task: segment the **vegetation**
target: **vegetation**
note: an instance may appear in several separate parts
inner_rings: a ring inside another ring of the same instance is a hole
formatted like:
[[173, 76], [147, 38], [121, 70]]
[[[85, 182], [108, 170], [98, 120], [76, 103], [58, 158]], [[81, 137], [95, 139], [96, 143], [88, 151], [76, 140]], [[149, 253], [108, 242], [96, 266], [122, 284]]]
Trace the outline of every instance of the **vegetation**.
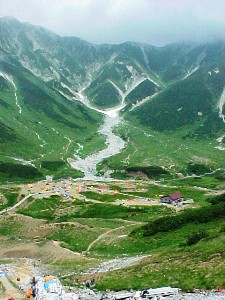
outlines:
[[[103, 161], [99, 166], [99, 170], [107, 166], [109, 168], [114, 170], [113, 177], [120, 179], [126, 179], [132, 176], [126, 172], [126, 168], [139, 166], [144, 167], [155, 166], [162, 168], [171, 174], [160, 175], [166, 180], [171, 179], [177, 179], [182, 176], [191, 175], [190, 166], [194, 167], [196, 165], [202, 166], [201, 175], [206, 171], [210, 170], [210, 173], [217, 169], [221, 169], [221, 171], [212, 175], [210, 180], [209, 175], [201, 180], [203, 181], [216, 181], [214, 177], [221, 178], [221, 187], [224, 180], [222, 171], [225, 167], [224, 162], [224, 153], [216, 148], [218, 144], [217, 140], [201, 139], [197, 140], [193, 139], [183, 139], [183, 137], [190, 128], [190, 127], [184, 129], [166, 133], [154, 131], [146, 127], [141, 127], [133, 118], [132, 122], [128, 122], [117, 129], [117, 133], [127, 141], [127, 147], [120, 153]], [[155, 176], [156, 181], [159, 176]]]
[[143, 227], [143, 235], [146, 236], [150, 236], [160, 232], [167, 232], [181, 227], [187, 224], [192, 223], [205, 223], [218, 219], [223, 219], [225, 216], [225, 203], [221, 203], [223, 204], [217, 204], [217, 205], [199, 208], [200, 209], [187, 210], [177, 215], [169, 217], [165, 217], [157, 220], [152, 221]]
[[[52, 175], [56, 178], [72, 176], [77, 177], [82, 176], [81, 172], [70, 168], [67, 160], [77, 154], [82, 158], [105, 148], [105, 137], [97, 132], [103, 121], [103, 115], [81, 104], [82, 96], [98, 109], [112, 108], [120, 104], [124, 95], [127, 106], [122, 112], [124, 120], [114, 131], [126, 141], [126, 147], [119, 154], [104, 160], [98, 167], [99, 174], [106, 169], [114, 170], [113, 176], [120, 178], [145, 178], [145, 182], [136, 182], [134, 189], [125, 184], [109, 185], [119, 193], [107, 195], [90, 191], [84, 193], [79, 200], [65, 202], [61, 197], [55, 196], [45, 199], [31, 198], [16, 209], [15, 215], [5, 211], [0, 215], [0, 235], [1, 247], [8, 250], [19, 245], [38, 243], [37, 248], [47, 248], [49, 241], [55, 240], [55, 246], [61, 246], [80, 253], [77, 260], [51, 257], [48, 262], [54, 270], [64, 275], [75, 269], [80, 272], [110, 258], [140, 255], [145, 255], [144, 259], [131, 267], [102, 274], [97, 280], [97, 289], [138, 289], [171, 285], [188, 291], [191, 287], [212, 289], [219, 285], [224, 286], [225, 203], [224, 194], [216, 197], [206, 194], [225, 189], [224, 176], [224, 137], [224, 123], [219, 116], [218, 103], [224, 88], [225, 68], [224, 41], [201, 45], [174, 44], [163, 47], [156, 47], [129, 42], [119, 45], [92, 45], [76, 38], [62, 38], [37, 27], [0, 20], [0, 40], [2, 48], [7, 50], [0, 60], [0, 107], [1, 111], [0, 132], [0, 182], [7, 185], [11, 182], [29, 182], [42, 179], [47, 175]], [[194, 204], [183, 210], [157, 205], [161, 195], [179, 192], [194, 200]], [[19, 198], [19, 191], [3, 187], [1, 191], [1, 208], [12, 207]], [[129, 110], [134, 103], [157, 92], [155, 97], [134, 109]], [[147, 203], [129, 202], [116, 200], [130, 199], [143, 197], [155, 199]], [[33, 36], [37, 36], [38, 50], [33, 51]], [[72, 275], [65, 279], [66, 284], [74, 284]], [[137, 85], [139, 78], [147, 78], [141, 84]], [[154, 184], [147, 183], [148, 179], [155, 180]], [[47, 254], [42, 250], [42, 258]]]
[[152, 178], [156, 179], [160, 177], [160, 175], [165, 175], [169, 174], [169, 172], [161, 167], [157, 166], [136, 167], [135, 166], [133, 167], [127, 167], [126, 170], [128, 173], [133, 172], [135, 173], [140, 172], [148, 176], [148, 178]]
[[115, 106], [119, 104], [120, 102], [120, 98], [119, 93], [113, 86], [110, 82], [106, 82], [102, 84], [101, 83], [100, 87], [97, 86], [91, 94], [89, 91], [89, 96], [92, 100], [95, 106], [102, 108], [107, 108]]
[[[183, 125], [191, 124], [199, 119], [198, 113], [204, 106], [204, 114], [211, 110], [210, 109], [212, 100], [212, 96], [211, 94], [201, 81], [195, 78], [180, 82], [170, 87], [165, 91], [161, 93], [150, 102], [143, 107], [140, 107], [130, 114], [133, 115], [139, 120], [142, 125], [147, 126], [151, 126], [155, 130], [162, 131], [167, 130], [171, 130], [179, 128], [185, 126]], [[148, 114], [143, 114], [143, 109], [148, 111]]]
[[147, 97], [153, 95], [156, 91], [157, 93], [158, 89], [156, 85], [148, 80], [145, 80], [127, 96], [125, 100], [129, 106], [133, 103], [135, 104], [137, 102], [142, 100]]
[[6, 180], [8, 179], [13, 180], [20, 180], [18, 179], [24, 180], [22, 179], [36, 180], [41, 179], [43, 175], [39, 170], [32, 166], [9, 163], [0, 162], [0, 177]]
[[87, 191], [82, 193], [85, 197], [92, 199], [98, 200], [104, 202], [113, 202], [118, 199], [127, 199], [127, 195], [118, 194], [116, 193], [111, 195], [107, 194], [104, 194], [96, 192]]
[[[177, 213], [172, 209], [160, 205], [146, 206], [134, 205], [130, 207], [114, 205], [113, 203], [106, 201], [102, 198], [103, 203], [91, 203], [82, 201], [68, 202], [63, 202], [61, 197], [53, 196], [47, 199], [33, 199], [24, 203], [24, 207], [18, 208], [16, 215], [0, 217], [0, 237], [7, 237], [11, 242], [15, 241], [14, 232], [17, 231], [17, 237], [22, 241], [32, 243], [38, 234], [39, 246], [44, 245], [50, 240], [58, 241], [61, 246], [86, 255], [74, 260], [64, 258], [60, 260], [49, 259], [48, 266], [55, 274], [65, 274], [64, 283], [74, 285], [74, 276], [79, 279], [83, 277], [78, 273], [98, 265], [103, 260], [111, 258], [144, 254], [145, 258], [135, 265], [124, 269], [109, 272], [97, 278], [96, 288], [103, 291], [107, 288], [118, 290], [127, 288], [138, 289], [168, 285], [188, 290], [194, 286], [198, 288], [214, 288], [218, 285], [224, 285], [224, 277], [220, 275], [224, 259], [224, 195], [212, 197], [201, 207], [197, 209], [188, 209]], [[160, 189], [169, 187], [155, 186], [140, 182], [136, 186], [144, 187], [146, 194], [148, 189], [154, 193], [159, 193]], [[110, 184], [110, 188], [117, 188], [119, 192], [123, 192], [123, 187]], [[19, 214], [32, 216], [29, 220], [29, 224], [23, 221], [24, 216]], [[40, 228], [40, 223], [32, 226], [37, 219], [48, 227]], [[96, 195], [105, 196], [101, 194], [86, 192], [92, 198]], [[74, 267], [77, 273], [72, 276], [65, 276], [70, 272], [74, 272]], [[97, 240], [87, 252], [86, 251], [91, 243]], [[190, 187], [190, 193], [196, 190]], [[10, 190], [5, 190], [4, 195]]]
[[47, 169], [51, 171], [54, 171], [59, 170], [57, 169], [61, 167], [66, 164], [65, 163], [65, 162], [61, 160], [62, 161], [44, 161], [41, 163], [41, 167]]
[[189, 246], [193, 245], [197, 243], [204, 238], [208, 236], [206, 232], [204, 231], [200, 231], [198, 232], [192, 233], [192, 234], [188, 236], [187, 240], [186, 245]]
[[59, 209], [61, 205], [62, 208], [63, 206], [63, 204], [61, 204], [61, 198], [58, 196], [52, 196], [51, 198], [41, 199], [31, 202], [29, 206], [28, 207], [23, 209], [19, 209], [19, 213], [31, 216], [35, 218], [43, 218], [47, 220], [53, 220], [57, 217], [54, 214], [54, 210]]
[[222, 195], [214, 196], [213, 198], [209, 198], [208, 201], [213, 205], [224, 204], [225, 202], [225, 194], [220, 194]]
[[189, 163], [187, 168], [187, 172], [192, 174], [201, 175], [206, 173], [210, 173], [212, 171], [209, 166], [203, 165], [204, 164], [199, 164]]

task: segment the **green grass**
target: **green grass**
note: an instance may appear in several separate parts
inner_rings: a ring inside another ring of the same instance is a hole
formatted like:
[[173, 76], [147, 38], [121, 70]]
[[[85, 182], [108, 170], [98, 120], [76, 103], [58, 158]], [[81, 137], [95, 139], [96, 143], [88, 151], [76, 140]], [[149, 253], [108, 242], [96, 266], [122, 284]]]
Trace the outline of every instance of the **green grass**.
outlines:
[[17, 188], [0, 188], [0, 192], [7, 200], [7, 202], [3, 203], [2, 202], [0, 208], [3, 209], [5, 208], [14, 206], [17, 202], [17, 201], [19, 194], [19, 189]]
[[13, 181], [20, 180], [18, 181], [27, 180], [37, 180], [42, 178], [43, 174], [37, 169], [32, 166], [27, 166], [19, 164], [11, 163], [5, 163], [1, 162], [0, 165], [0, 180], [3, 181], [3, 180], [6, 181], [8, 180]]
[[39, 218], [48, 220], [52, 220], [56, 219], [54, 214], [56, 210], [66, 205], [60, 202], [63, 200], [59, 197], [57, 196], [53, 196], [50, 198], [36, 199], [27, 207], [19, 209], [18, 212], [19, 213], [30, 216], [34, 218]]
[[[191, 287], [212, 289], [219, 285], [224, 285], [223, 262], [225, 258], [225, 254], [223, 246], [225, 239], [224, 233], [220, 232], [220, 228], [224, 222], [220, 220], [215, 222], [208, 223], [206, 228], [203, 224], [197, 225], [189, 225], [181, 229], [169, 233], [165, 233], [144, 239], [134, 239], [130, 237], [122, 242], [118, 239], [107, 244], [108, 249], [115, 254], [129, 253], [129, 255], [134, 255], [139, 253], [150, 254], [150, 257], [143, 260], [143, 262], [123, 270], [111, 272], [99, 279], [96, 287], [102, 290], [106, 288], [119, 290], [124, 289], [142, 289], [151, 287], [170, 286], [182, 288], [184, 291], [193, 288]], [[197, 229], [201, 230], [205, 229], [209, 236], [193, 246], [183, 246], [190, 232]], [[95, 247], [91, 250], [103, 253], [104, 244]]]
[[[213, 220], [224, 219], [225, 215], [225, 203], [221, 203], [213, 205], [196, 209], [192, 209], [186, 210], [177, 215], [166, 217], [151, 221], [143, 227], [143, 232], [142, 232], [144, 236], [149, 236], [154, 235], [161, 232], [168, 232], [186, 225], [190, 223], [207, 223]], [[142, 234], [139, 231], [138, 234]]]
[[178, 177], [177, 173], [181, 173], [184, 175], [192, 175], [188, 170], [188, 166], [191, 162], [204, 165], [214, 170], [218, 168], [223, 169], [225, 168], [224, 159], [224, 153], [215, 148], [218, 144], [215, 139], [208, 138], [199, 140], [187, 138], [185, 140], [183, 137], [186, 133], [188, 129], [186, 127], [181, 130], [172, 131], [165, 133], [153, 131], [149, 128], [139, 125], [136, 120], [133, 119], [128, 121], [117, 129], [118, 134], [122, 137], [127, 140], [127, 146], [121, 153], [106, 159], [100, 164], [98, 170], [102, 169], [106, 166], [115, 171], [116, 178], [123, 179], [129, 178], [131, 176], [125, 171], [129, 167], [138, 166], [143, 167], [156, 166], [164, 168], [170, 173], [170, 176], [166, 175], [161, 175], [165, 180]]
[[225, 181], [220, 180], [214, 177], [209, 177], [209, 176], [207, 177], [198, 177], [192, 178], [194, 177], [180, 179], [166, 180], [165, 179], [165, 184], [187, 187], [191, 187], [196, 186], [203, 188], [210, 189], [216, 189], [221, 188], [224, 186], [225, 188]]
[[[1, 62], [1, 65], [4, 71], [12, 75], [17, 88], [17, 95], [19, 103], [22, 108], [22, 115], [18, 113], [18, 108], [15, 104], [15, 98], [13, 86], [7, 82], [3, 80], [3, 85], [7, 84], [7, 89], [0, 90], [0, 102], [1, 110], [4, 120], [0, 122], [0, 126], [2, 133], [0, 143], [1, 143], [0, 162], [8, 164], [8, 171], [11, 163], [14, 169], [21, 167], [21, 180], [23, 180], [23, 169], [27, 168], [26, 176], [31, 180], [42, 178], [46, 175], [54, 175], [57, 177], [67, 176], [80, 177], [82, 173], [72, 169], [66, 162], [68, 157], [73, 157], [75, 152], [79, 149], [78, 143], [85, 147], [79, 154], [86, 155], [105, 147], [103, 137], [96, 133], [98, 128], [102, 122], [102, 115], [87, 108], [77, 102], [68, 101], [58, 93], [52, 90], [46, 83], [34, 76], [24, 68]], [[65, 163], [56, 169], [41, 168], [42, 161], [47, 161], [52, 162], [61, 160]], [[19, 165], [17, 159], [22, 160], [31, 161], [40, 172], [35, 178], [32, 174], [31, 166], [27, 166]], [[0, 182], [7, 180], [10, 182], [18, 181], [11, 174], [5, 175], [0, 172]]]
[[62, 242], [61, 246], [69, 249], [76, 252], [81, 252], [86, 250], [89, 244], [99, 236], [99, 234], [105, 232], [105, 229], [98, 228], [98, 231], [95, 230], [95, 228], [88, 227], [84, 225], [80, 225], [60, 224], [62, 225], [58, 225], [58, 229], [48, 236], [48, 239], [52, 240], [56, 240]]
[[[95, 243], [85, 257], [72, 260], [60, 259], [58, 261], [51, 259], [45, 262], [48, 268], [58, 274], [68, 275], [71, 271], [76, 273], [72, 276], [66, 276], [63, 282], [69, 285], [74, 285], [74, 276], [79, 277], [79, 273], [91, 267], [98, 265], [101, 261], [117, 257], [147, 255], [143, 261], [133, 266], [98, 276], [96, 288], [100, 290], [110, 289], [114, 290], [129, 289], [142, 289], [152, 287], [157, 287], [169, 285], [187, 290], [193, 287], [211, 289], [219, 285], [224, 286], [224, 272], [223, 268], [225, 256], [224, 244], [225, 240], [225, 228], [224, 217], [218, 218], [213, 214], [208, 219], [207, 214], [212, 208], [214, 213], [221, 214], [220, 206], [224, 204], [223, 196], [211, 198], [211, 203], [203, 201], [197, 204], [203, 208], [175, 213], [172, 209], [162, 206], [136, 206], [129, 207], [112, 205], [109, 201], [98, 204], [81, 202], [62, 202], [60, 197], [52, 197], [48, 199], [37, 199], [27, 203], [25, 207], [16, 211], [36, 218], [43, 218], [53, 223], [57, 221], [50, 233], [45, 234], [42, 238], [42, 242], [53, 240], [59, 241], [61, 246], [80, 253], [86, 251], [89, 245], [103, 233], [109, 232]], [[1, 216], [0, 221], [0, 236], [15, 240], [15, 231], [21, 242], [30, 242], [32, 238], [26, 238], [26, 223], [21, 224], [21, 220], [13, 216]], [[136, 188], [147, 188], [154, 193], [160, 193], [160, 186], [139, 183]], [[148, 229], [155, 230], [154, 235], [143, 235], [142, 223]], [[206, 233], [192, 243], [188, 243], [191, 237], [201, 232]], [[62, 217], [58, 214], [60, 209], [68, 210]], [[156, 231], [158, 225], [163, 226], [164, 223], [166, 230]], [[201, 192], [192, 187], [186, 187], [187, 190]], [[184, 220], [181, 227], [179, 220]], [[173, 225], [170, 220], [174, 220]], [[166, 224], [163, 220], [167, 220]]]
[[[0, 219], [0, 236], [6, 236], [10, 238], [11, 239], [13, 239], [17, 236], [18, 236], [18, 232], [21, 226], [20, 222], [19, 222], [12, 217], [9, 217], [5, 219]], [[17, 235], [16, 236], [15, 234], [17, 231]]]
[[113, 219], [119, 219], [137, 221], [142, 221], [146, 222], [149, 219], [156, 215], [158, 216], [166, 214], [170, 214], [174, 211], [164, 206], [152, 206], [148, 207], [140, 206], [132, 206], [126, 207], [122, 205], [102, 204], [97, 203], [95, 204], [85, 204], [80, 207], [76, 212], [69, 214], [71, 215], [61, 217], [59, 220], [62, 221], [74, 220], [77, 218], [92, 218]]
[[84, 218], [82, 219], [76, 218], [76, 222], [79, 222], [79, 224], [86, 225], [87, 225], [92, 228], [94, 228], [96, 229], [100, 227], [101, 228], [106, 228], [111, 229], [119, 227], [124, 225], [124, 222], [122, 220], [108, 219], [99, 219], [95, 218], [89, 219]]
[[104, 202], [113, 202], [117, 199], [126, 199], [129, 197], [126, 195], [121, 194], [115, 193], [117, 194], [112, 195], [101, 193], [89, 191], [85, 191], [87, 192], [82, 192], [82, 194], [86, 197], [90, 199], [93, 199], [98, 200]]

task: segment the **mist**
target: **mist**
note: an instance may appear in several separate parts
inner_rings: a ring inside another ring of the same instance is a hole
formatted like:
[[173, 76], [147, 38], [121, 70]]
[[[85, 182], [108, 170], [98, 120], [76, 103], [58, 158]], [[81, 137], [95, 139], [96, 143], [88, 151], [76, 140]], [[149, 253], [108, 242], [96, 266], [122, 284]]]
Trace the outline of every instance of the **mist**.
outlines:
[[169, 43], [185, 41], [203, 42], [225, 38], [225, 20], [224, 16], [225, 8], [225, 0], [219, 0], [215, 1], [209, 0], [188, 0], [96, 0], [10, 0], [0, 0], [0, 17], [8, 16], [12, 16], [23, 22], [39, 25], [49, 29], [62, 36], [75, 36], [85, 40], [96, 44], [109, 43], [121, 43], [127, 41], [133, 41], [151, 44], [161, 46]]

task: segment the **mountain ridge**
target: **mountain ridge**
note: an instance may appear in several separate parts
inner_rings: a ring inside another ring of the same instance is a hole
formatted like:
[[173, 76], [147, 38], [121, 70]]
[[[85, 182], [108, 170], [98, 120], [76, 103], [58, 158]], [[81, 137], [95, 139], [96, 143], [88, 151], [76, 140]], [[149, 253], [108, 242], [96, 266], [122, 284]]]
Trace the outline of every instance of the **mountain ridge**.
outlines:
[[[86, 143], [94, 148], [105, 147], [102, 138], [95, 133], [103, 117], [93, 110], [101, 111], [114, 108], [118, 106], [123, 106], [122, 114], [127, 122], [134, 123], [141, 128], [161, 132], [186, 130], [182, 135], [184, 139], [191, 138], [218, 138], [223, 135], [225, 124], [224, 120], [225, 110], [223, 93], [225, 86], [225, 41], [219, 41], [212, 43], [199, 44], [177, 43], [160, 47], [134, 42], [125, 42], [121, 44], [109, 44], [97, 45], [87, 42], [75, 37], [62, 37], [42, 27], [20, 22], [13, 18], [0, 18], [0, 77], [1, 81], [0, 104], [3, 114], [0, 121], [6, 137], [12, 131], [16, 135], [15, 141], [19, 140], [27, 143], [25, 124], [28, 119], [34, 135], [30, 140], [36, 140], [31, 148], [39, 141], [39, 161], [41, 156], [53, 158], [42, 151], [46, 144], [54, 146], [54, 138], [48, 135], [45, 127], [36, 125], [40, 123], [49, 125], [54, 136], [59, 130], [64, 131], [63, 135], [68, 142], [70, 153], [79, 149], [81, 144]], [[16, 150], [13, 145], [13, 157], [19, 154], [26, 157], [29, 151], [24, 149], [20, 151]], [[14, 121], [10, 116], [12, 109], [14, 113]], [[56, 154], [56, 160], [63, 156]], [[77, 130], [75, 140], [73, 130]], [[1, 155], [7, 156], [3, 150]], [[87, 139], [92, 139], [91, 145]], [[64, 144], [61, 138], [60, 144]]]

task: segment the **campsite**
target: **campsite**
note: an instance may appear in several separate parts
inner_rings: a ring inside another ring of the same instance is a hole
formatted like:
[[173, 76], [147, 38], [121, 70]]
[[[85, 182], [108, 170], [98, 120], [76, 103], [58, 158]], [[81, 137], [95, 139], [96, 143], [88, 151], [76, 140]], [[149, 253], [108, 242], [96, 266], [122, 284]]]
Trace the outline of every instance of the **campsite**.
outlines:
[[[83, 287], [83, 281], [95, 279], [94, 293], [109, 289], [113, 291], [131, 290], [140, 290], [170, 286], [185, 291], [189, 291], [194, 282], [197, 290], [206, 285], [209, 289], [213, 289], [224, 284], [223, 267], [223, 250], [219, 244], [214, 241], [223, 239], [223, 212], [220, 202], [224, 194], [220, 181], [212, 188], [210, 181], [203, 179], [197, 187], [195, 181], [187, 187], [186, 182], [191, 182], [190, 178], [179, 180], [158, 182], [136, 179], [131, 180], [95, 181], [78, 181], [71, 178], [55, 180], [49, 177], [45, 180], [19, 185], [15, 184], [3, 186], [0, 191], [2, 202], [0, 214], [1, 266], [7, 264], [10, 270], [21, 263], [21, 256], [26, 261], [34, 260], [37, 267], [59, 278], [62, 286], [71, 286], [78, 289]], [[178, 205], [162, 202], [163, 195], [181, 196], [185, 199], [193, 199], [186, 204]], [[192, 222], [190, 213], [196, 211], [197, 215], [210, 216], [199, 223]], [[183, 218], [184, 225], [173, 228], [173, 218], [179, 218]], [[220, 210], [220, 214], [214, 215], [212, 223], [210, 215]], [[188, 267], [192, 275], [190, 280], [189, 274], [183, 271]], [[210, 204], [209, 199], [217, 199], [214, 205]], [[193, 237], [199, 239], [191, 244]], [[157, 220], [161, 220], [161, 230]], [[29, 271], [30, 277], [33, 273]]]

